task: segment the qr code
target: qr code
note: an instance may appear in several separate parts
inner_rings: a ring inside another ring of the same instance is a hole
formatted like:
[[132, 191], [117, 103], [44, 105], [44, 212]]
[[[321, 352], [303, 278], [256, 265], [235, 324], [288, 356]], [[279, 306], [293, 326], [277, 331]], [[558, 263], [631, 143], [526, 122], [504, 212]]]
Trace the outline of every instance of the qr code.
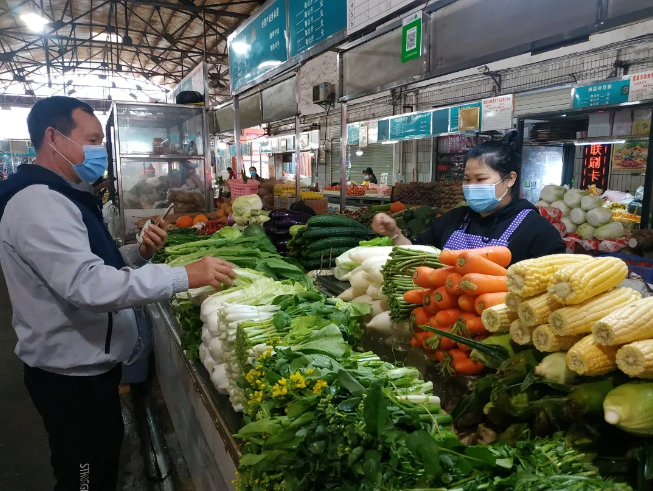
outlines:
[[406, 38], [406, 51], [410, 51], [416, 49], [417, 47], [417, 27], [412, 27], [407, 31]]

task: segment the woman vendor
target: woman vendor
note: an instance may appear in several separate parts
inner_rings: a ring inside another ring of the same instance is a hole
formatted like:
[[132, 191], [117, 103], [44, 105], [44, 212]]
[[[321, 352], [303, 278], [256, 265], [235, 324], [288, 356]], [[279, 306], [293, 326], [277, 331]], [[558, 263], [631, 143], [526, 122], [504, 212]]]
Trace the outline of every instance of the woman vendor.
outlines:
[[[465, 160], [463, 191], [468, 206], [454, 209], [433, 221], [430, 227], [419, 236], [415, 243], [434, 246], [438, 248], [455, 250], [480, 248], [488, 246], [506, 246], [511, 250], [513, 263], [523, 260], [558, 253], [564, 253], [566, 249], [558, 231], [543, 217], [529, 201], [523, 199], [513, 200], [512, 189], [516, 182], [520, 158], [517, 149], [518, 133], [512, 130], [502, 141], [490, 141], [479, 144], [467, 153]], [[376, 233], [393, 238], [394, 245], [407, 245], [411, 243], [401, 232], [394, 219], [385, 214], [376, 214], [372, 226]]]

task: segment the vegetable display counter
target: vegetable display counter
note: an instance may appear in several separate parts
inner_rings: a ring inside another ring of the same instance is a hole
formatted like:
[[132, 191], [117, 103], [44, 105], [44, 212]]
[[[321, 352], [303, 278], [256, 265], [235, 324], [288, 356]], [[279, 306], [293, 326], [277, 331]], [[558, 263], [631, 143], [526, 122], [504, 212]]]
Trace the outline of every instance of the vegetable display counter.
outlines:
[[167, 407], [196, 491], [213, 491], [217, 489], [234, 489], [233, 482], [240, 456], [240, 452], [237, 442], [233, 437], [243, 425], [242, 415], [234, 412], [228, 397], [218, 394], [211, 381], [208, 373], [201, 363], [187, 359], [181, 347], [181, 329], [171, 310], [168, 301], [147, 305], [146, 310], [153, 329], [156, 368], [161, 389]]

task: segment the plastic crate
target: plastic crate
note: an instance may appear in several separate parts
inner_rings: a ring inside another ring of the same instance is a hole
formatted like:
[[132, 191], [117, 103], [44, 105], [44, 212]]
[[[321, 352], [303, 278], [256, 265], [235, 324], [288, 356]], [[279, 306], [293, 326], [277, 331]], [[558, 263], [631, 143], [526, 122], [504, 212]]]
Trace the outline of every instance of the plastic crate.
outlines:
[[[653, 283], [653, 260], [634, 255], [618, 253], [609, 253], [607, 254], [602, 254], [601, 256], [615, 257], [627, 262], [629, 273], [634, 273], [640, 276], [645, 283]], [[651, 265], [650, 267], [630, 265], [627, 261], [631, 261], [637, 263], [646, 263]]]
[[240, 179], [234, 179], [227, 181], [230, 187], [231, 193], [231, 198], [237, 198], [243, 196], [252, 195], [257, 194], [260, 182], [250, 178], [246, 184]]

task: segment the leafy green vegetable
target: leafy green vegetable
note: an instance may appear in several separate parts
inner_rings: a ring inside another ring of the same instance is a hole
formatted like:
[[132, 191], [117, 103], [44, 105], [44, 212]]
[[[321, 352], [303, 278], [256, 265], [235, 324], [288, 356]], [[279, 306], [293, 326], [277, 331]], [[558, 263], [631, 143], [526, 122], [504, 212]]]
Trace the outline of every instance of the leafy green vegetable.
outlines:
[[392, 246], [393, 242], [391, 238], [387, 237], [378, 237], [373, 239], [360, 241], [359, 246], [363, 247], [378, 246]]

